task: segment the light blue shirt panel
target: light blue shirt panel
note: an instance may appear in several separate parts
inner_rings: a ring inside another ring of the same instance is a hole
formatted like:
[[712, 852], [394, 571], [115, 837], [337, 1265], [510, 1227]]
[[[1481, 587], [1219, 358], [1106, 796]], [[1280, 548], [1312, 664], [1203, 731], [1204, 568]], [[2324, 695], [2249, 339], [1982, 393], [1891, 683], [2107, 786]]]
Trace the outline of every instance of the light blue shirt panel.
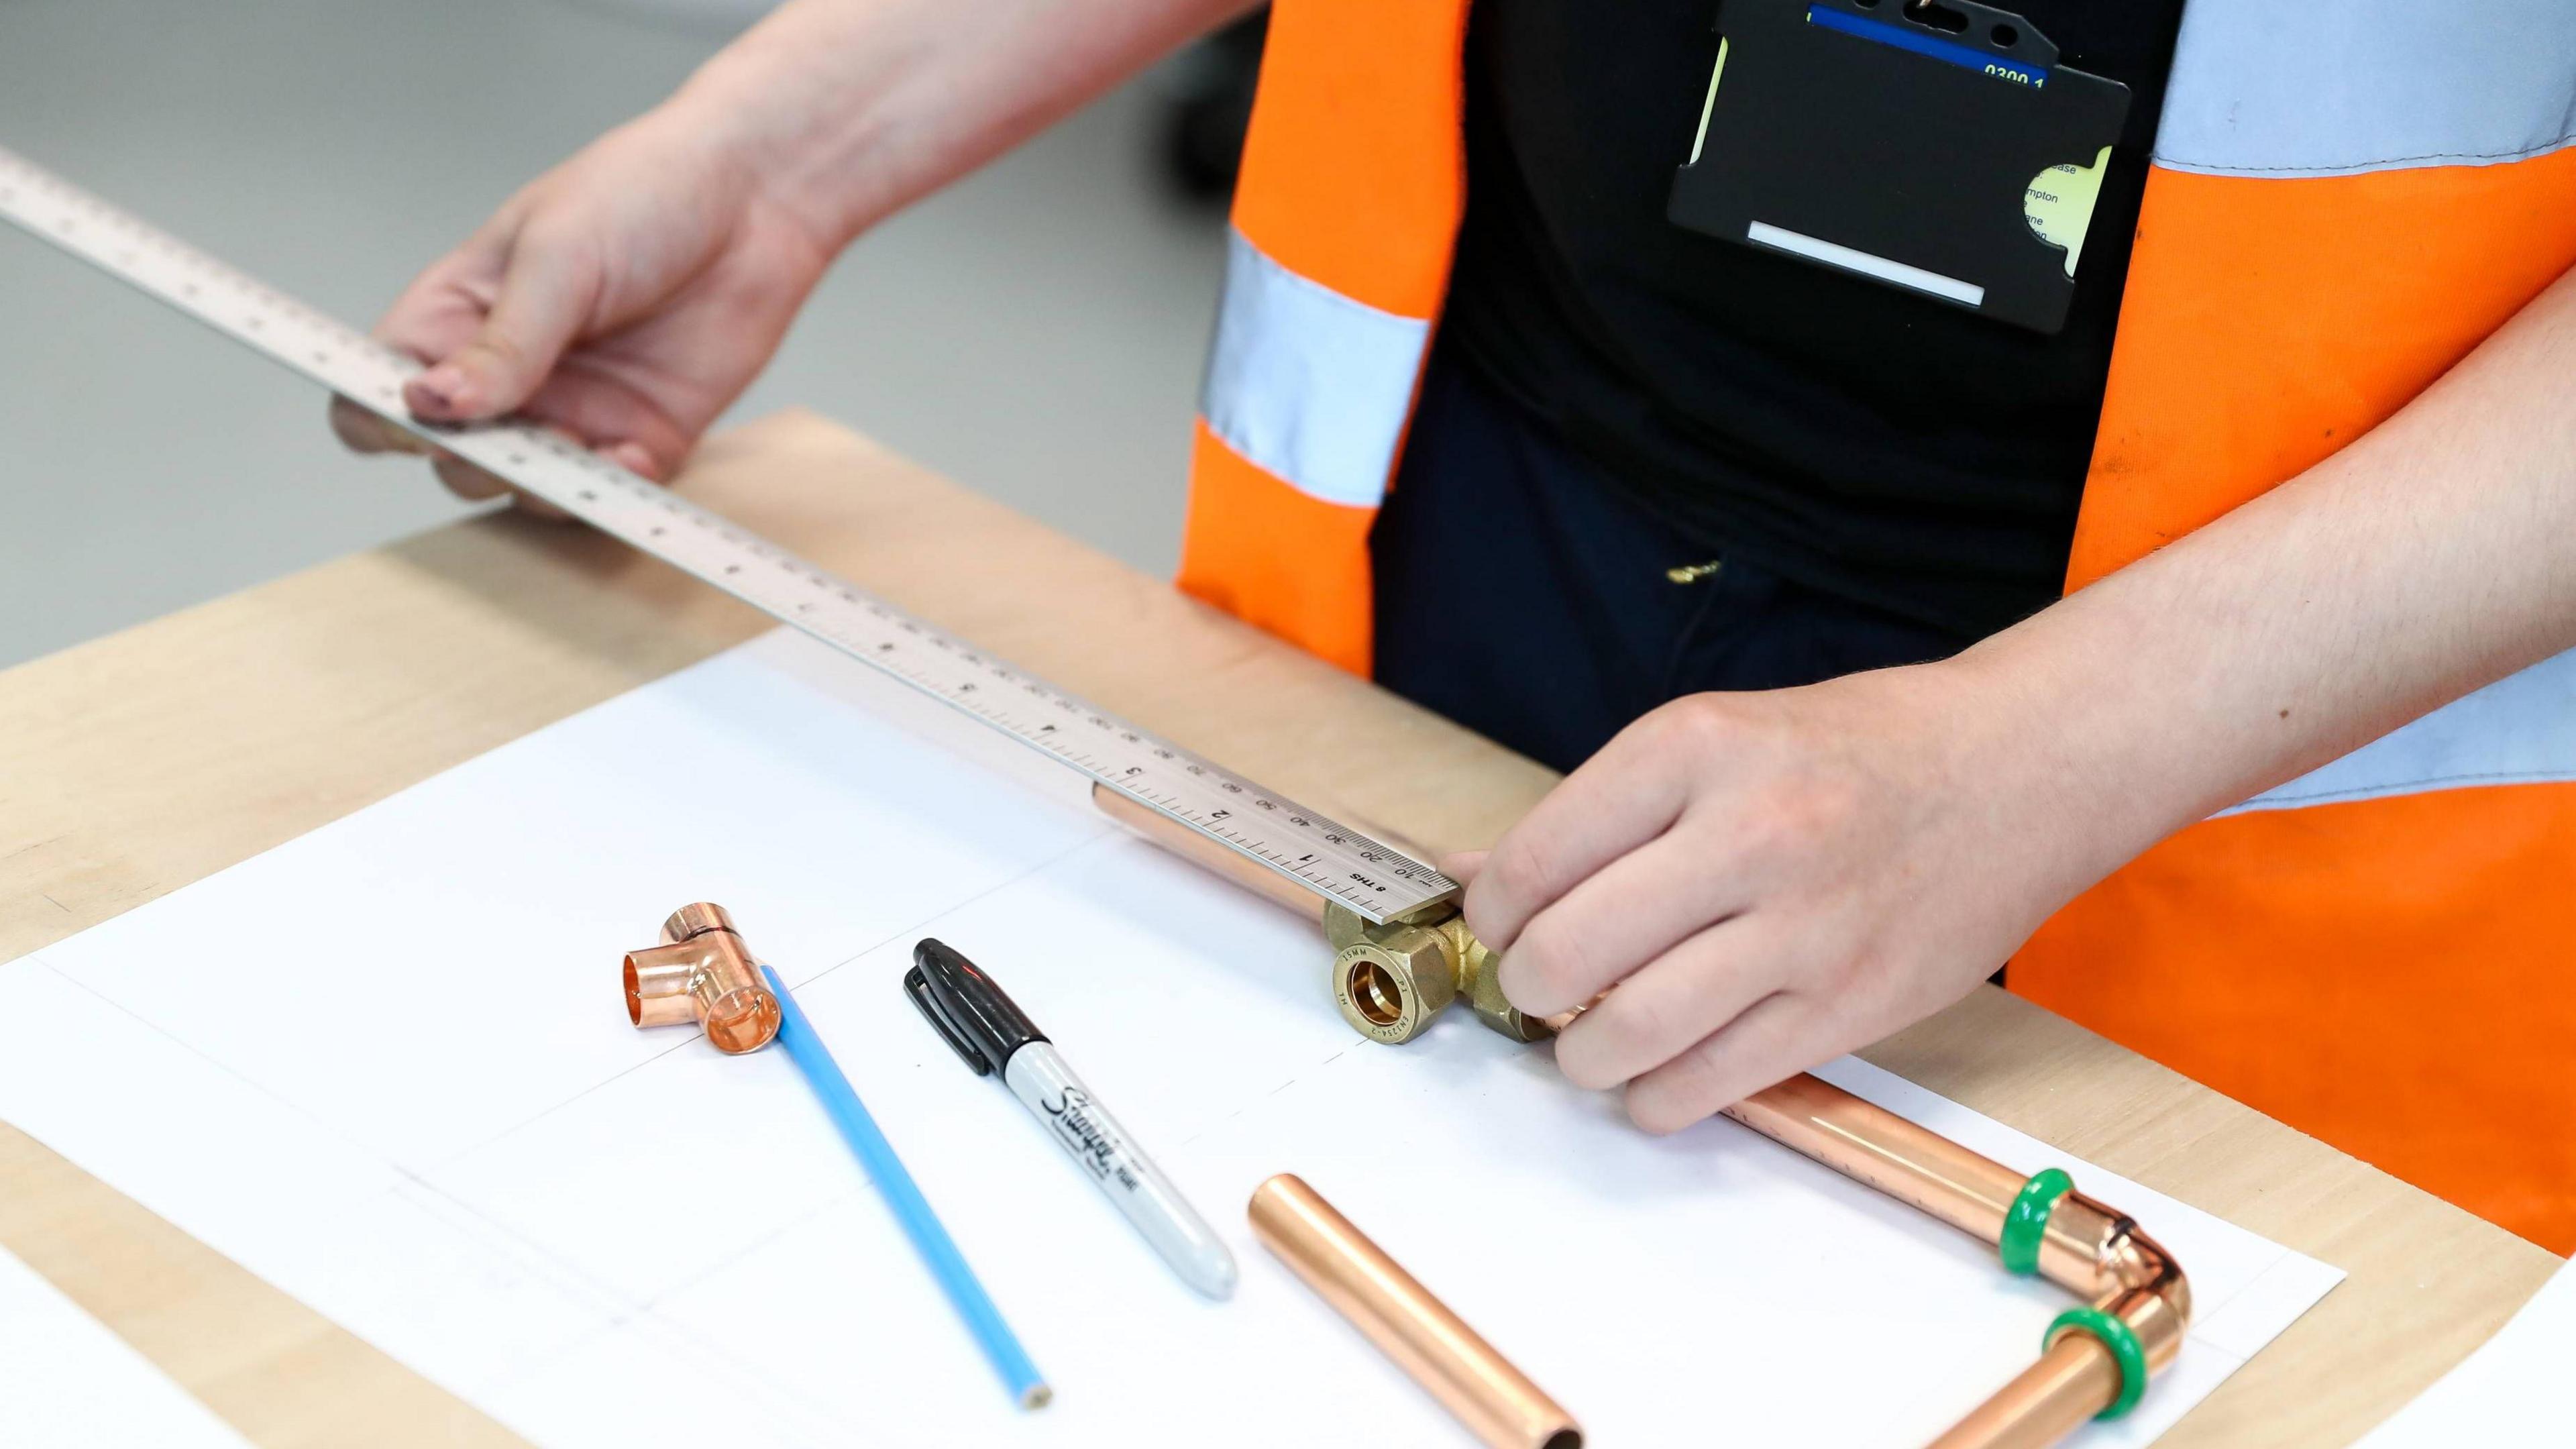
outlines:
[[2316, 176], [2430, 165], [2495, 163], [2541, 154], [2576, 140], [2576, 0], [2190, 0], [2184, 14], [2155, 148], [2159, 164], [2179, 170], [2270, 176]]
[[1201, 406], [1210, 429], [1237, 453], [1313, 497], [1345, 506], [1368, 507], [1378, 504], [1388, 483], [1429, 337], [1429, 323], [1370, 307], [1296, 274], [1261, 252], [1239, 232], [1230, 231], [1226, 283]]
[[2473, 692], [2329, 764], [2256, 797], [2230, 811], [2286, 808], [2472, 786], [2576, 781], [2576, 651], [2568, 651]]

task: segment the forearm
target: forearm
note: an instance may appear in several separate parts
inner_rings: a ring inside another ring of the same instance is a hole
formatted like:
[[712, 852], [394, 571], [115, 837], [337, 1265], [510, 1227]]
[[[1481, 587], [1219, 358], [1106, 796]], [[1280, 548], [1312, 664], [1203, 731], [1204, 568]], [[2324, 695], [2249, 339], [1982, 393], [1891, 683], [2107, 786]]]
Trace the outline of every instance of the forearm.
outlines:
[[2324, 763], [2463, 693], [2576, 644], [2576, 275], [2571, 273], [2388, 422], [2290, 482], [1954, 660], [1998, 719], [2019, 720], [2020, 778], [2071, 821], [2068, 868], [2077, 888], [2176, 828]]
[[749, 155], [771, 191], [831, 247], [844, 244], [878, 220], [990, 159], [1195, 35], [1250, 7], [1252, 0], [793, 0], [712, 59], [661, 109], [665, 118], [721, 137]]

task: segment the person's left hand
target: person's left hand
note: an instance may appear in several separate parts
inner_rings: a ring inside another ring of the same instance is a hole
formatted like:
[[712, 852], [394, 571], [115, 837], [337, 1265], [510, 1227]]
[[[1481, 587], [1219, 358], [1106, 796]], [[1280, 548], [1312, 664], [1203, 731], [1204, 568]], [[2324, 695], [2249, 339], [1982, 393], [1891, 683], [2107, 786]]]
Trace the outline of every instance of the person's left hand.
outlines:
[[1628, 1115], [1650, 1131], [1675, 1131], [1780, 1080], [1932, 1014], [1989, 975], [2061, 903], [2110, 867], [2081, 812], [2049, 798], [2065, 792], [2004, 692], [1980, 687], [1954, 662], [1861, 674], [1804, 689], [1688, 696], [1639, 719], [1563, 782], [1486, 855], [1448, 862], [1470, 882], [1463, 906], [1470, 929], [1505, 954], [1499, 979], [1513, 1006], [1538, 1017], [1599, 1000], [1558, 1037], [1556, 1059], [1569, 1081], [1594, 1089], [1627, 1084]]

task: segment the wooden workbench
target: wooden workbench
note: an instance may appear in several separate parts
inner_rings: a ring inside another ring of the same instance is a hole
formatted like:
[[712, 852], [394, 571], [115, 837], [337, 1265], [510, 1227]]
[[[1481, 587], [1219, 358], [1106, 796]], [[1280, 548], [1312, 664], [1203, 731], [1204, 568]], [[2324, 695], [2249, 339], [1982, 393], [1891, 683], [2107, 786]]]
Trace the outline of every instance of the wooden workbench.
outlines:
[[[758, 614], [598, 535], [503, 513], [313, 569], [0, 674], [0, 961], [35, 950], [298, 835], [489, 748], [747, 638], [767, 625]], [[1005, 657], [1298, 797], [1443, 849], [1489, 842], [1549, 786], [1547, 771], [1177, 595], [1150, 579], [809, 416], [782, 415], [714, 440], [690, 469], [684, 491]], [[1983, 986], [1965, 1002], [1867, 1053], [1873, 1061], [2064, 1149], [2348, 1270], [2348, 1281], [2161, 1441], [2172, 1446], [2344, 1445], [2418, 1391], [2499, 1326], [2558, 1263], [2550, 1254], [2002, 992]], [[5, 1125], [0, 1125], [0, 1239], [266, 1449], [517, 1444], [502, 1428]], [[385, 487], [430, 486], [388, 469]]]

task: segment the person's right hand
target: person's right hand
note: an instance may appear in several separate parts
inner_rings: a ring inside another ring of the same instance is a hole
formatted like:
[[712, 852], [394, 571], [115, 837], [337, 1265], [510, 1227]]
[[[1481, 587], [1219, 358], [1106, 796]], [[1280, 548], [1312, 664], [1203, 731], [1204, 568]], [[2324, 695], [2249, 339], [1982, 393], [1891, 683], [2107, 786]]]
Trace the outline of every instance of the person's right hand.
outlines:
[[[408, 384], [403, 401], [417, 418], [461, 423], [515, 414], [549, 426], [644, 476], [662, 480], [676, 470], [699, 436], [763, 367], [830, 259], [833, 244], [766, 190], [750, 157], [667, 110], [615, 130], [519, 192], [459, 248], [422, 272], [376, 326], [377, 337], [431, 365]], [[356, 451], [430, 452], [439, 476], [455, 493], [480, 500], [506, 491], [499, 479], [438, 451], [342, 397], [332, 403], [331, 424]]]

